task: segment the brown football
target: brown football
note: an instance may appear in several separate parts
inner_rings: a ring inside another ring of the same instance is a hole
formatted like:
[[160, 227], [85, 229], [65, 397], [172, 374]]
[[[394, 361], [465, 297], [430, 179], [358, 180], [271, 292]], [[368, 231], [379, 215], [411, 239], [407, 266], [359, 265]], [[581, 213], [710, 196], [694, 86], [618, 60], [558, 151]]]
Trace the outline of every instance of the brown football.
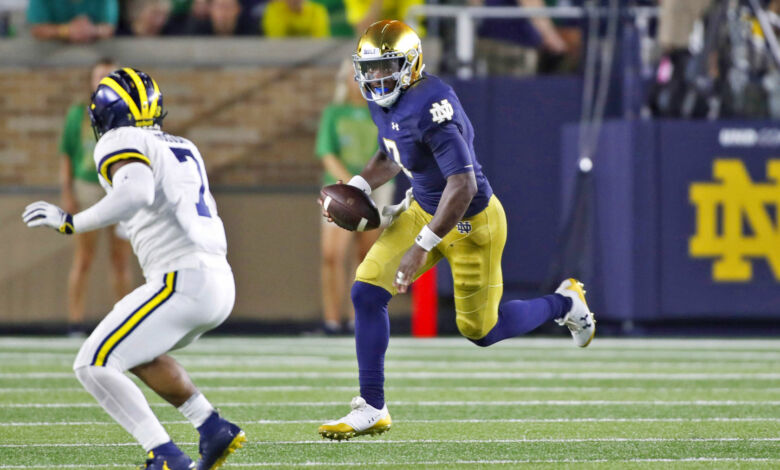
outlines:
[[380, 224], [380, 217], [377, 207], [371, 198], [358, 188], [345, 184], [333, 184], [321, 188], [321, 196], [324, 208], [338, 226], [351, 231], [363, 231], [377, 228]]

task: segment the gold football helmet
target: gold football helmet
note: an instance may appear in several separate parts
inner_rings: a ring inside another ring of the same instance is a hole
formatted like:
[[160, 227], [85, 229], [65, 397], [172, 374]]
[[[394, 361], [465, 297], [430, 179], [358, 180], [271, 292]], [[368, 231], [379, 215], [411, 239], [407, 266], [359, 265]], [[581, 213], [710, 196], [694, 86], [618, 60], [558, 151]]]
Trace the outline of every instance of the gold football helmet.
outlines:
[[357, 50], [353, 55], [353, 63], [355, 70], [355, 79], [359, 84], [361, 92], [365, 99], [386, 107], [391, 106], [398, 98], [402, 91], [420, 78], [424, 66], [420, 39], [413, 29], [401, 21], [393, 20], [384, 20], [371, 24], [359, 39]]

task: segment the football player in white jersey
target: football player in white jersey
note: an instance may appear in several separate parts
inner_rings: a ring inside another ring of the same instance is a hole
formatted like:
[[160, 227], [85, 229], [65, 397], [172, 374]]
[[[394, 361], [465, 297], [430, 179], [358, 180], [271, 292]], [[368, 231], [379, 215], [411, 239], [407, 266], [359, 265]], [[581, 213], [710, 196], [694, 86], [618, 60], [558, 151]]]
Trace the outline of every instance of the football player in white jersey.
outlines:
[[[103, 78], [92, 97], [89, 112], [98, 141], [94, 153], [100, 181], [107, 194], [101, 201], [77, 214], [71, 214], [43, 200], [29, 205], [22, 216], [29, 227], [48, 226], [64, 234], [86, 232], [120, 222], [124, 223], [147, 282], [118, 302], [83, 344], [73, 366], [77, 378], [111, 416], [138, 440], [148, 454], [145, 469], [215, 469], [247, 439], [239, 427], [221, 417], [190, 380], [185, 370], [167, 352], [185, 346], [223, 322], [231, 312], [235, 297], [234, 279], [226, 257], [226, 241], [223, 225], [210, 191], [202, 157], [194, 144], [186, 139], [164, 133], [160, 128], [164, 116], [162, 95], [155, 80], [143, 72], [124, 67]], [[165, 400], [178, 408], [200, 433], [200, 460], [196, 464], [175, 445], [152, 411], [142, 392], [124, 372], [130, 370]]]

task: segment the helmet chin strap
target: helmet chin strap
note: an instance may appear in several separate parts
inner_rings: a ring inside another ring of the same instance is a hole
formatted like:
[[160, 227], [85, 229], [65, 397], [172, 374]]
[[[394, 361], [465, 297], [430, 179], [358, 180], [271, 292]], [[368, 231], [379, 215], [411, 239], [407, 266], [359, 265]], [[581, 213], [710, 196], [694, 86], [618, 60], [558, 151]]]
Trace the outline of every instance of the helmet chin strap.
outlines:
[[375, 100], [374, 102], [380, 106], [384, 107], [388, 107], [394, 104], [398, 98], [400, 94], [400, 88], [387, 95], [383, 95], [379, 98], [375, 93], [374, 96]]

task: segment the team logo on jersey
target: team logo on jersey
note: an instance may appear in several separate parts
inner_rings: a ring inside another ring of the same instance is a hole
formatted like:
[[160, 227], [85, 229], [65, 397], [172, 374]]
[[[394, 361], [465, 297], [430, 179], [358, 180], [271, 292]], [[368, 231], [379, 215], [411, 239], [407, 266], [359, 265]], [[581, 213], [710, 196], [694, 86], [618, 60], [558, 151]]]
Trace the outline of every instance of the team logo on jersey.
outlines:
[[461, 221], [457, 222], [456, 227], [459, 233], [464, 234], [469, 234], [472, 229], [470, 222], [466, 221]]
[[391, 128], [396, 131], [399, 131], [400, 129], [398, 123], [394, 122], [391, 122]]
[[439, 124], [443, 123], [444, 121], [451, 120], [454, 114], [453, 106], [445, 99], [440, 102], [433, 104], [429, 111], [432, 115], [433, 121]]
[[689, 254], [693, 257], [715, 257], [712, 272], [712, 280], [723, 282], [746, 282], [752, 280], [752, 259], [765, 258], [776, 280], [780, 281], [780, 224], [776, 216], [780, 213], [780, 159], [767, 160], [767, 183], [757, 183], [752, 181], [743, 162], [737, 159], [715, 159], [713, 166], [713, 176], [716, 182], [702, 182], [690, 184], [689, 200], [696, 208], [696, 233], [689, 239]]

